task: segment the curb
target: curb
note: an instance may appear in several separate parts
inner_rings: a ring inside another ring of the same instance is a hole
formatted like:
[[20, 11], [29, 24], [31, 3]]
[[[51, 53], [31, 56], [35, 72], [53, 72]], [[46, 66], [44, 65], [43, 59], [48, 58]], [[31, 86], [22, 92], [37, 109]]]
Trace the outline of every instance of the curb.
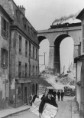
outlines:
[[13, 115], [17, 114], [21, 112], [23, 112], [30, 109], [31, 108], [27, 108], [23, 110], [22, 110], [12, 113], [9, 114], [5, 116], [0, 117], [1, 118], [6, 118]]

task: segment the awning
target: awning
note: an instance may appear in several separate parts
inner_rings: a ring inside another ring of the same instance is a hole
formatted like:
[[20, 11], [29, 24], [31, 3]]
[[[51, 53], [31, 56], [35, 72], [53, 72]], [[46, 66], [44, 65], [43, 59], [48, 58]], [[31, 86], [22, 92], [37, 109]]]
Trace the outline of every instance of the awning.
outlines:
[[20, 78], [16, 79], [17, 84], [18, 83], [32, 83], [37, 84], [35, 83], [40, 84], [46, 86], [53, 86], [44, 79], [46, 78], [41, 77], [37, 76], [39, 77], [30, 77], [26, 79], [23, 78], [19, 79]]

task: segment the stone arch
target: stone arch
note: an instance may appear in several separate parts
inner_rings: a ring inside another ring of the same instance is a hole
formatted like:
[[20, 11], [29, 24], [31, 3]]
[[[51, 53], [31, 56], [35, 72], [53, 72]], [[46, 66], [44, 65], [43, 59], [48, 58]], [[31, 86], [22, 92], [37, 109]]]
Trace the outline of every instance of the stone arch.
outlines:
[[41, 41], [45, 40], [43, 39], [48, 39], [44, 36], [38, 36], [38, 40], [40, 45]]
[[[40, 58], [39, 63], [39, 71], [41, 72], [46, 69], [48, 68], [48, 64], [49, 60], [48, 55], [49, 57], [49, 50], [50, 44], [49, 40], [47, 36], [38, 36], [39, 46], [39, 60]], [[43, 52], [42, 53], [42, 51], [43, 51]], [[41, 60], [41, 61], [40, 62], [40, 60]]]
[[60, 45], [61, 41], [67, 37], [72, 37], [67, 34], [62, 34], [60, 35], [55, 39], [54, 44], [54, 73], [60, 73]]

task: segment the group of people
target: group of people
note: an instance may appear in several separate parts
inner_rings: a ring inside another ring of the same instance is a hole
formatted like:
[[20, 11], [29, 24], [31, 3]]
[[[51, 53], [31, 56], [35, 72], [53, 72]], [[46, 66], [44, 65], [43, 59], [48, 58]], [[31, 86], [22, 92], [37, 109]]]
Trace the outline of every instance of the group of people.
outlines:
[[58, 100], [59, 102], [61, 98], [61, 101], [63, 101], [64, 95], [64, 91], [63, 90], [59, 90], [56, 92], [57, 98], [58, 96]]
[[41, 118], [42, 115], [44, 110], [45, 104], [47, 103], [54, 106], [54, 107], [58, 108], [58, 106], [56, 102], [56, 93], [48, 90], [46, 89], [44, 94], [41, 99], [41, 102], [39, 108], [39, 118]]

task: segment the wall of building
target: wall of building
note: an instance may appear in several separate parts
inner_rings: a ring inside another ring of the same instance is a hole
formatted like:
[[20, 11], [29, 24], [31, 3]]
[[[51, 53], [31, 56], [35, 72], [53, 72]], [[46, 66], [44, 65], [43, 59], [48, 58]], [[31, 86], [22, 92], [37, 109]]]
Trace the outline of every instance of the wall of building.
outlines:
[[[81, 106], [81, 86], [78, 84], [76, 84], [76, 98], [79, 105], [79, 110]], [[76, 80], [77, 78], [76, 82], [80, 82], [81, 80], [81, 70], [82, 62], [78, 61], [77, 62], [77, 75]]]
[[[3, 17], [8, 24], [9, 22], [9, 21], [6, 16], [2, 13], [0, 11], [0, 108], [3, 108], [7, 106], [9, 98], [9, 37], [10, 39], [9, 35], [10, 36], [9, 32], [9, 28], [6, 30], [8, 30], [8, 34], [7, 38], [6, 36], [2, 34], [2, 19]], [[3, 49], [6, 50], [7, 57], [4, 57], [5, 61], [4, 59], [4, 64], [3, 61], [3, 57], [2, 59], [3, 54], [2, 51]], [[5, 65], [6, 64], [8, 65]]]
[[[19, 81], [20, 79], [24, 81], [24, 79], [28, 80], [29, 78], [30, 80], [31, 76], [38, 76], [39, 73], [38, 72], [40, 71], [36, 70], [36, 66], [38, 70], [38, 54], [37, 52], [37, 57], [36, 59], [36, 54], [35, 50], [37, 49], [38, 51], [38, 49], [34, 44], [33, 45], [31, 41], [26, 38], [25, 38], [23, 34], [17, 31], [13, 30], [11, 33], [11, 44], [10, 59], [10, 69], [11, 85], [12, 83], [11, 88], [12, 86], [11, 95], [11, 99], [14, 99], [12, 100], [13, 102], [14, 103], [18, 105], [16, 107], [23, 104], [24, 103], [24, 99], [26, 98], [23, 98], [24, 94], [23, 96], [24, 92], [23, 93], [22, 92], [20, 96], [18, 93], [18, 89], [20, 91], [24, 91], [24, 88], [28, 89], [26, 90], [28, 94], [27, 93], [27, 98], [29, 98], [29, 93], [33, 92], [32, 91], [32, 89], [29, 89], [29, 86], [33, 87], [32, 86], [32, 84], [30, 83], [25, 84], [27, 85], [19, 83], [18, 83], [13, 80], [17, 79]], [[28, 42], [27, 45], [28, 43], [27, 50], [27, 55], [25, 55], [25, 44], [26, 40]], [[18, 68], [19, 62], [21, 62], [21, 77], [19, 77], [19, 66]], [[19, 45], [20, 43], [19, 36], [21, 36], [21, 52], [19, 52]], [[27, 65], [27, 76], [25, 77], [25, 62]], [[12, 85], [14, 84], [15, 84], [13, 88]], [[33, 47], [34, 45], [34, 49], [33, 51]], [[32, 46], [29, 45], [31, 44]], [[30, 67], [31, 64], [31, 69]], [[33, 68], [34, 65], [34, 70]]]
[[[9, 97], [10, 98], [9, 101], [12, 106], [16, 107], [20, 105], [24, 104], [25, 100], [23, 99], [27, 98], [26, 103], [28, 102], [29, 96], [32, 92], [32, 82], [28, 79], [31, 79], [31, 76], [38, 76], [39, 72], [38, 67], [39, 69], [39, 64], [38, 52], [39, 48], [37, 36], [37, 33], [33, 26], [30, 23], [25, 16], [25, 13], [21, 12], [22, 7], [18, 7], [14, 2], [15, 1], [9, 0], [1, 0], [0, 3], [0, 5], [2, 5], [4, 9], [5, 10], [6, 10], [10, 17], [12, 17], [14, 21], [12, 22], [11, 29], [11, 35], [10, 40], [5, 40], [1, 33], [1, 25], [0, 26], [0, 57], [1, 57], [1, 49], [2, 48], [6, 49], [8, 52], [8, 65], [9, 65], [8, 67], [4, 69], [1, 66], [2, 66], [0, 62], [0, 66], [0, 99], [3, 98]], [[21, 74], [19, 77], [19, 62], [21, 62]], [[1, 15], [3, 14], [0, 14], [0, 25], [1, 23], [2, 25], [1, 19]], [[30, 64], [32, 68], [30, 69]], [[21, 39], [21, 44], [20, 41], [20, 37]], [[26, 40], [27, 42], [27, 47], [26, 44]], [[7, 80], [7, 83], [4, 81]], [[36, 83], [33, 84], [37, 85], [36, 84]], [[1, 58], [0, 61], [1, 63]], [[21, 80], [23, 81], [18, 81]], [[22, 97], [25, 96], [27, 97]], [[36, 90], [36, 88], [34, 89]], [[36, 95], [36, 91], [35, 92]], [[31, 45], [33, 46], [30, 46]], [[7, 87], [9, 88], [6, 88]]]

